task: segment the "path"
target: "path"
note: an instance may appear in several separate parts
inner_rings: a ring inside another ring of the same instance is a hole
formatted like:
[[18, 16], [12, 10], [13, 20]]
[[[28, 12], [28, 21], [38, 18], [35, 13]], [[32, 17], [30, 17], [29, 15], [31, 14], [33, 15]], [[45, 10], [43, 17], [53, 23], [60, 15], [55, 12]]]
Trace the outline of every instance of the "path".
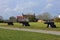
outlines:
[[43, 33], [49, 34], [60, 35], [60, 31], [53, 31], [41, 30], [32, 29], [22, 28], [17, 28], [5, 27], [0, 27], [0, 28], [12, 30], [16, 30], [27, 31], [32, 32]]

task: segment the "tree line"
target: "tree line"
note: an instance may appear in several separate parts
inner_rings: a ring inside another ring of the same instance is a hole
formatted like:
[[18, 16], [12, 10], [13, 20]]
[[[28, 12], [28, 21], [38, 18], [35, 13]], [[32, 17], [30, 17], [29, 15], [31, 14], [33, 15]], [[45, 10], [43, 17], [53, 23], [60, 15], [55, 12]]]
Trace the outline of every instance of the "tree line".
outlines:
[[[38, 15], [29, 16], [28, 18], [30, 22], [37, 22], [38, 20], [42, 20], [47, 21], [48, 20], [52, 20], [56, 22], [60, 22], [60, 18], [56, 17], [54, 17], [49, 13], [45, 12], [47, 13], [43, 13]], [[9, 21], [17, 22], [17, 18], [13, 16], [9, 17], [9, 19], [7, 20], [8, 19], [4, 20], [3, 16], [0, 16], [0, 22], [4, 22], [11, 20]]]

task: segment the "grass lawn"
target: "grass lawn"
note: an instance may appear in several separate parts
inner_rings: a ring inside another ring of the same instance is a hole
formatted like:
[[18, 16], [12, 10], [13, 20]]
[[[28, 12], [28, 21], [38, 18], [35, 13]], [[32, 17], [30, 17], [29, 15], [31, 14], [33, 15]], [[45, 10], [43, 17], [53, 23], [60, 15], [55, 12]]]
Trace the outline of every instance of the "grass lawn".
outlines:
[[47, 34], [37, 33], [30, 32], [20, 31], [16, 31], [3, 29], [0, 29], [0, 40], [60, 40], [60, 36]]
[[60, 31], [60, 23], [59, 22], [57, 23], [58, 22], [55, 23], [57, 27], [58, 28], [46, 28], [47, 25], [43, 23], [35, 22], [30, 22], [30, 23], [31, 26], [27, 27], [29, 26], [26, 27], [21, 25], [23, 24], [18, 23], [14, 23], [14, 25], [12, 26], [7, 25], [7, 23], [0, 23], [0, 26], [9, 27], [13, 27], [22, 28], [26, 28], [37, 29], [48, 30], [59, 31]]

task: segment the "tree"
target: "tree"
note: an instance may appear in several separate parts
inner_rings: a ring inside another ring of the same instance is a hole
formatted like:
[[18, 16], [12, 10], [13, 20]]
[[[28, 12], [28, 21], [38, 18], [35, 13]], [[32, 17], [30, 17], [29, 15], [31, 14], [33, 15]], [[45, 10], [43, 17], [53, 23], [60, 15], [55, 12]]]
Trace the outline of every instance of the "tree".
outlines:
[[0, 22], [3, 22], [3, 18], [4, 17], [0, 16]]
[[60, 22], [60, 18], [57, 17], [53, 20], [56, 22]]
[[29, 17], [29, 21], [35, 21], [36, 19], [34, 15]]
[[37, 18], [41, 20], [50, 20], [52, 16], [48, 13], [44, 13], [37, 16]]
[[17, 21], [16, 17], [12, 16], [9, 18], [10, 21], [15, 22]]

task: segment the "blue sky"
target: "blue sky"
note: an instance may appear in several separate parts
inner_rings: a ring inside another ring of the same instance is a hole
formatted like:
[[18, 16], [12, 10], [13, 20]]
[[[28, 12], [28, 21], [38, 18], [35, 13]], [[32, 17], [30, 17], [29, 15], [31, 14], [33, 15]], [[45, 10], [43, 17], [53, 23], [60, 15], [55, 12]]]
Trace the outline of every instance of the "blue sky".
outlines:
[[20, 15], [23, 13], [25, 14], [28, 13], [36, 13], [36, 15], [41, 14], [45, 12], [48, 12], [54, 16], [60, 14], [60, 0], [0, 0], [0, 16], [3, 16], [5, 18], [9, 18], [7, 17]]

